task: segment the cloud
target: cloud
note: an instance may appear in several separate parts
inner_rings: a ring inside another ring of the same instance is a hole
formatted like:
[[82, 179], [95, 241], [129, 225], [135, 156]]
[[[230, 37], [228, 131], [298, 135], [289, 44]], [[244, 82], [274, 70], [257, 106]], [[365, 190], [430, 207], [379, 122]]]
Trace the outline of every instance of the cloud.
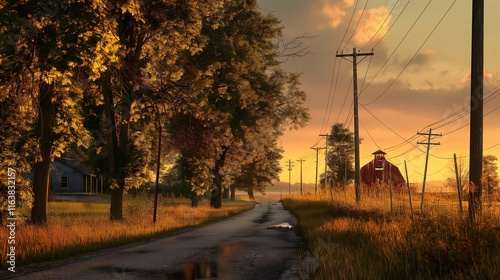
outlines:
[[432, 56], [436, 55], [436, 51], [432, 49], [427, 49], [429, 50], [424, 51], [424, 54], [428, 56]]
[[436, 55], [436, 51], [432, 49], [431, 49], [424, 51], [415, 55], [415, 56], [411, 62], [411, 66], [414, 68], [418, 68], [418, 69], [422, 66], [429, 66], [432, 62], [432, 57]]
[[322, 15], [326, 17], [328, 21], [330, 26], [334, 28], [338, 27], [342, 22], [346, 14], [346, 10], [354, 4], [354, 0], [325, 0], [323, 4], [322, 11]]
[[355, 43], [360, 45], [364, 45], [370, 41], [376, 41], [380, 39], [388, 33], [389, 29], [389, 24], [392, 18], [392, 16], [388, 8], [384, 6], [380, 6], [380, 7], [357, 12], [356, 19], [359, 23], [353, 37]]
[[[485, 70], [483, 76], [485, 82], [490, 82], [494, 81], [493, 73], [489, 72], [490, 71]], [[461, 77], [460, 82], [462, 85], [468, 85], [470, 82], [471, 75], [469, 74], [467, 74]]]

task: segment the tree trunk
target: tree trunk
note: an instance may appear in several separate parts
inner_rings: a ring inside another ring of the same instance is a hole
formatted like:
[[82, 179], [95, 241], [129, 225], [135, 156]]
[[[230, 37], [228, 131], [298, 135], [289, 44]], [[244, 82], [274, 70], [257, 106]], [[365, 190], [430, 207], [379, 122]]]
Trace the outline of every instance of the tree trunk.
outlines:
[[[117, 112], [120, 116], [120, 122], [116, 123], [113, 96], [111, 88], [111, 81], [108, 77], [107, 83], [108, 87], [107, 93], [104, 94], [108, 104], [106, 110], [112, 127], [111, 132], [108, 137], [108, 144], [110, 152], [114, 158], [110, 160], [110, 174], [115, 179], [116, 189], [112, 189], [110, 213], [111, 220], [123, 220], [122, 212], [123, 194], [125, 187], [125, 179], [127, 175], [125, 171], [126, 162], [130, 157], [128, 150], [128, 146], [130, 141], [129, 137], [130, 123], [130, 110], [135, 98], [135, 87], [137, 84], [137, 77], [140, 70], [140, 55], [144, 41], [139, 38], [141, 36], [134, 27], [137, 23], [134, 17], [131, 13], [127, 12], [120, 15], [118, 19], [118, 30], [121, 43], [127, 51], [122, 63], [122, 67], [119, 74], [121, 79], [121, 86], [120, 94], [121, 98], [120, 107]], [[119, 124], [119, 137], [117, 134], [116, 129]]]
[[104, 98], [105, 115], [107, 126], [105, 129], [108, 153], [108, 173], [110, 178], [108, 178], [111, 191], [110, 216], [110, 220], [119, 220], [123, 219], [122, 211], [123, 191], [123, 187], [116, 184], [119, 177], [117, 173], [118, 159], [118, 141], [116, 133], [116, 122], [114, 108], [113, 94], [110, 85], [110, 77], [106, 77], [102, 87], [102, 91]]
[[34, 163], [34, 176], [33, 185], [34, 203], [31, 212], [31, 222], [35, 224], [46, 224], [48, 213], [48, 198], [50, 179], [50, 173], [53, 156], [54, 128], [56, 120], [56, 105], [53, 100], [54, 96], [54, 86], [41, 81], [39, 92], [39, 108], [38, 123], [40, 154], [43, 161]]
[[193, 208], [197, 208], [198, 206], [198, 201], [199, 203], [198, 196], [197, 192], [192, 192], [192, 200], [191, 205]]
[[216, 161], [214, 169], [214, 176], [213, 183], [214, 183], [216, 187], [212, 192], [212, 194], [210, 206], [214, 208], [221, 208], [222, 206], [222, 177], [220, 174], [220, 169], [224, 166], [225, 162], [226, 155], [229, 148], [227, 147], [223, 147], [223, 150], [220, 156]]
[[221, 208], [222, 206], [222, 179], [220, 175], [218, 174], [216, 174], [214, 179], [214, 183], [216, 187], [216, 188], [212, 190], [211, 194], [211, 201], [210, 206], [214, 208]]
[[110, 216], [110, 220], [122, 220], [123, 218], [122, 206], [123, 202], [123, 188], [121, 187], [116, 187], [111, 190], [111, 195]]
[[230, 194], [229, 192], [230, 188], [228, 187], [229, 188], [224, 188], [223, 190], [222, 197], [226, 199], [229, 199]]
[[123, 214], [122, 210], [123, 206], [123, 193], [125, 189], [125, 179], [127, 175], [124, 171], [125, 167], [125, 159], [129, 159], [128, 147], [129, 143], [129, 120], [130, 104], [126, 102], [126, 97], [122, 103], [122, 110], [125, 111], [121, 113], [121, 118], [126, 118], [122, 122], [120, 126], [120, 139], [118, 147], [118, 156], [116, 159], [115, 167], [117, 167], [114, 174], [117, 181], [118, 186], [112, 190], [111, 200], [110, 215], [111, 220], [123, 220]]
[[47, 220], [48, 212], [48, 197], [50, 177], [50, 169], [52, 161], [49, 159], [45, 159], [41, 162], [35, 163], [34, 168], [33, 193], [34, 197], [34, 201], [33, 206], [31, 210], [31, 223], [38, 224], [46, 224]]
[[230, 197], [231, 200], [236, 200], [235, 195], [236, 187], [234, 186], [229, 187], [231, 188], [231, 192]]
[[249, 188], [247, 192], [250, 200], [255, 200], [254, 193], [253, 189]]

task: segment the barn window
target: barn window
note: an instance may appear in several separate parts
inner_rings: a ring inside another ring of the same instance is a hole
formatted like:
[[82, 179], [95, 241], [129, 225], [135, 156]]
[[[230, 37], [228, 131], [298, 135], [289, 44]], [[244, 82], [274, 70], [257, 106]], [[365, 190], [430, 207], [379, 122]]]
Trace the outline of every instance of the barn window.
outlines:
[[60, 187], [63, 188], [68, 188], [68, 177], [66, 176], [61, 176]]

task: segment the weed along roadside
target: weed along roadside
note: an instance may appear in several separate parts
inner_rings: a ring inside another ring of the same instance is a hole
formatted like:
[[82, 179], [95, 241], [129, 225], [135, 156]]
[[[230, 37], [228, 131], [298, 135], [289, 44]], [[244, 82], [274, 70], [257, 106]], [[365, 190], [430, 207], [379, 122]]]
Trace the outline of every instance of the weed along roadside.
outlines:
[[[457, 213], [453, 215], [448, 212], [441, 214], [436, 211], [417, 216], [412, 220], [408, 210], [390, 214], [389, 205], [365, 196], [363, 202], [359, 204], [339, 200], [333, 203], [328, 199], [324, 200], [317, 197], [296, 197], [283, 199], [285, 208], [293, 213], [298, 221], [298, 230], [303, 237], [307, 247], [301, 257], [311, 265], [302, 266], [301, 275], [308, 275], [308, 279], [500, 279], [500, 217], [496, 209], [490, 210], [494, 215], [484, 215], [483, 223], [473, 228], [469, 226], [468, 221]], [[446, 198], [437, 198], [442, 205]]]
[[[209, 223], [215, 222], [254, 208], [254, 203], [248, 202], [234, 202], [228, 203], [219, 209], [210, 208], [207, 201], [202, 201], [198, 208], [190, 207], [190, 200], [172, 198], [164, 201], [159, 205], [157, 224], [152, 224], [152, 203], [149, 198], [144, 197], [138, 198], [126, 197], [124, 204], [125, 221], [109, 221], [109, 203], [62, 201], [49, 202], [50, 215], [47, 227], [34, 225], [24, 222], [20, 218], [16, 227], [16, 273], [7, 272], [7, 255], [2, 253], [2, 272], [0, 272], [0, 278], [11, 277], [28, 270], [43, 267], [50, 267], [52, 261], [57, 261], [95, 251], [170, 234], [182, 229], [200, 226]], [[6, 252], [10, 245], [5, 241], [0, 244], [1, 252]], [[8, 236], [10, 229], [4, 226], [1, 230], [1, 236]], [[22, 216], [26, 209], [18, 208], [18, 216]]]

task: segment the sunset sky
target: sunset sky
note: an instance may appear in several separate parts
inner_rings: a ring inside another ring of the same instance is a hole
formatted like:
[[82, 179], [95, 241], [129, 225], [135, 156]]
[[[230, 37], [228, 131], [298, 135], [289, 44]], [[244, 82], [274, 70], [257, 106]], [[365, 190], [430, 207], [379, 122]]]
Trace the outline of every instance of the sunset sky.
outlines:
[[[432, 141], [442, 143], [430, 150], [428, 181], [437, 181], [452, 177], [453, 154], [464, 158], [468, 167], [469, 131], [470, 61], [472, 1], [458, 0], [423, 1], [397, 0], [258, 0], [262, 13], [271, 13], [283, 21], [285, 42], [304, 34], [315, 37], [304, 42], [311, 53], [305, 57], [288, 59], [283, 66], [288, 70], [302, 73], [303, 88], [307, 93], [311, 119], [306, 127], [297, 131], [287, 131], [279, 143], [285, 149], [282, 167], [281, 181], [288, 182], [288, 171], [285, 164], [290, 159], [294, 164], [291, 183], [300, 182], [299, 159], [303, 159], [303, 183], [314, 183], [316, 153], [311, 147], [325, 145], [324, 139], [319, 134], [328, 133], [335, 122], [344, 123], [354, 132], [352, 113], [353, 93], [351, 85], [352, 77], [352, 63], [336, 56], [337, 52], [352, 53], [353, 46], [362, 52], [374, 52], [375, 56], [358, 59], [358, 76], [360, 136], [364, 140], [360, 146], [361, 167], [372, 159], [371, 153], [379, 149], [388, 153], [387, 158], [404, 172], [404, 161], [407, 160], [410, 182], [421, 182], [423, 178], [426, 147], [415, 142], [427, 140], [424, 136], [417, 136], [417, 131], [439, 133], [444, 135]], [[484, 154], [500, 155], [500, 60], [498, 28], [499, 1], [485, 1], [485, 15]], [[319, 160], [320, 174], [324, 169], [324, 150], [320, 150]]]

